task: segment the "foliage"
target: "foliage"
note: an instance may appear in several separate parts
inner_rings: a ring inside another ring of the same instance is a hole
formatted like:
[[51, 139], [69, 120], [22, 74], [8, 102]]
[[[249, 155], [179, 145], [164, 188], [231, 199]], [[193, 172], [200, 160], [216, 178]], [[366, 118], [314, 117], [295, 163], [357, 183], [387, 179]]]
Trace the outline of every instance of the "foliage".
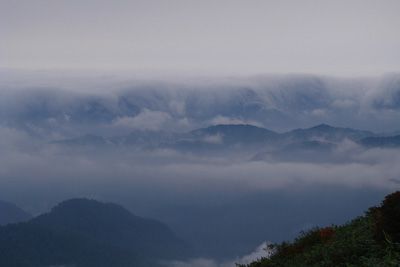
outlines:
[[366, 212], [364, 216], [359, 217], [344, 225], [321, 228], [315, 228], [305, 233], [303, 233], [291, 243], [284, 242], [280, 244], [271, 245], [270, 247], [274, 252], [271, 257], [261, 259], [250, 264], [246, 267], [263, 267], [294, 266], [298, 267], [305, 266], [343, 266], [347, 267], [364, 266], [375, 266], [379, 267], [400, 266], [400, 246], [399, 242], [400, 234], [400, 191], [387, 196], [380, 206], [371, 208]]

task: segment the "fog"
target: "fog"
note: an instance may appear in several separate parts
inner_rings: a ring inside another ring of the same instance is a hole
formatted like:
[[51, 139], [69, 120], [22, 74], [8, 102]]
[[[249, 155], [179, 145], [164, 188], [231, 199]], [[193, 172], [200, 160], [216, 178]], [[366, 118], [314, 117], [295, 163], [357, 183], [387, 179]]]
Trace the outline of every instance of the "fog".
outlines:
[[[194, 247], [199, 257], [188, 263], [176, 262], [175, 266], [223, 266], [250, 253], [264, 241], [276, 242], [293, 238], [302, 230], [318, 225], [341, 223], [363, 213], [366, 208], [378, 204], [384, 195], [399, 188], [400, 178], [400, 149], [393, 147], [366, 147], [351, 138], [313, 136], [305, 141], [329, 145], [329, 150], [311, 150], [290, 146], [293, 137], [287, 138], [283, 132], [298, 128], [305, 128], [322, 123], [377, 132], [384, 136], [396, 134], [400, 127], [399, 75], [370, 78], [344, 79], [314, 76], [296, 76], [283, 76], [189, 79], [155, 81], [131, 80], [117, 81], [108, 79], [101, 90], [96, 90], [96, 83], [70, 82], [66, 88], [58, 88], [50, 79], [40, 81], [47, 86], [38, 86], [29, 78], [27, 84], [17, 86], [11, 81], [2, 80], [0, 125], [0, 196], [35, 214], [43, 213], [60, 201], [70, 198], [83, 196], [122, 204], [138, 215], [159, 219], [166, 223], [181, 237]], [[245, 146], [239, 142], [231, 145], [232, 140], [222, 133], [199, 135], [190, 131], [217, 124], [241, 125], [249, 124], [282, 133], [283, 141]], [[374, 133], [359, 131], [361, 135]]]
[[225, 261], [219, 262], [215, 260], [204, 258], [197, 258], [186, 261], [174, 261], [165, 263], [166, 266], [175, 267], [226, 267], [237, 266], [234, 264], [249, 264], [252, 262], [265, 257], [269, 257], [274, 250], [269, 249], [266, 242], [261, 243], [254, 251], [247, 255], [233, 259], [229, 261]]

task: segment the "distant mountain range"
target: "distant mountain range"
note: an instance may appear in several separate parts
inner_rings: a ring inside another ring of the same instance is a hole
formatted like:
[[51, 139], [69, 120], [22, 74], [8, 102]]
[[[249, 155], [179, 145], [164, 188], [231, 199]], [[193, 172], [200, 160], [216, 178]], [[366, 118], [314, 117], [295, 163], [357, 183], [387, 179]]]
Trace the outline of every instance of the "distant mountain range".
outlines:
[[0, 227], [0, 266], [77, 266], [158, 266], [159, 260], [176, 259], [183, 259], [190, 254], [190, 248], [171, 231], [168, 226], [156, 220], [143, 218], [134, 215], [124, 208], [116, 204], [99, 202], [94, 200], [84, 199], [73, 199], [61, 203], [55, 207], [48, 213], [39, 216], [25, 222]]
[[340, 142], [346, 139], [356, 141], [366, 137], [370, 137], [375, 135], [374, 133], [367, 131], [360, 130], [349, 128], [335, 127], [325, 124], [321, 124], [319, 125], [305, 129], [296, 129], [291, 131], [284, 134], [287, 138], [298, 141], [324, 140], [330, 142]]
[[4, 201], [0, 201], [0, 226], [12, 223], [16, 223], [29, 220], [31, 217], [31, 215], [25, 211], [18, 207], [12, 203], [6, 202]]
[[184, 133], [172, 133], [152, 131], [136, 131], [127, 136], [111, 137], [105, 137], [94, 135], [87, 135], [71, 139], [54, 141], [53, 144], [64, 145], [75, 147], [107, 148], [118, 147], [129, 147], [147, 150], [165, 148], [186, 152], [201, 153], [224, 153], [231, 150], [241, 153], [255, 154], [254, 159], [262, 159], [261, 153], [267, 154], [272, 153], [277, 156], [287, 154], [295, 155], [300, 153], [306, 152], [310, 155], [317, 153], [328, 152], [333, 150], [340, 143], [344, 141], [351, 141], [365, 148], [372, 148], [376, 147], [391, 148], [400, 147], [400, 136], [395, 136], [379, 135], [369, 131], [360, 130], [349, 128], [335, 127], [325, 124], [321, 124], [310, 128], [298, 129], [282, 133], [278, 133], [261, 127], [245, 124], [228, 124], [224, 125], [217, 125], [199, 129]]

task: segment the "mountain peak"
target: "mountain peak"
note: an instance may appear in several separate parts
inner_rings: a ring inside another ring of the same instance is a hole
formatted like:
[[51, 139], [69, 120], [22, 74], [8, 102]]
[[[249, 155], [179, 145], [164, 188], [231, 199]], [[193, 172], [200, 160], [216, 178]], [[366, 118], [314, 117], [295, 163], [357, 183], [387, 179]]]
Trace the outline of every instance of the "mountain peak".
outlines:
[[317, 129], [324, 130], [332, 129], [336, 128], [332, 126], [324, 123], [320, 124], [310, 128], [311, 129]]
[[50, 213], [38, 217], [38, 218], [42, 217], [43, 218], [61, 219], [61, 221], [67, 218], [73, 218], [81, 220], [84, 218], [87, 219], [87, 223], [91, 223], [96, 220], [107, 221], [111, 221], [110, 217], [111, 218], [117, 218], [121, 221], [122, 220], [131, 220], [136, 217], [136, 216], [129, 211], [123, 207], [117, 204], [111, 203], [106, 203], [91, 199], [85, 198], [77, 198], [64, 201], [60, 203], [53, 208]]
[[218, 124], [210, 127], [198, 129], [191, 132], [192, 136], [201, 137], [205, 135], [222, 135], [224, 140], [224, 144], [231, 143], [251, 143], [264, 142], [274, 137], [278, 134], [274, 132], [265, 128], [260, 127], [248, 124]]
[[[93, 199], [85, 198], [72, 198], [74, 199], [69, 199], [59, 203], [59, 204], [55, 206], [52, 210], [56, 210], [73, 208], [79, 206], [83, 206], [87, 208], [91, 208], [93, 207], [107, 205], [107, 203], [103, 203], [99, 201]], [[115, 205], [117, 204], [113, 204], [111, 205]]]
[[207, 127], [207, 129], [214, 128], [251, 128], [264, 129], [262, 128], [254, 125], [248, 124], [218, 124], [214, 125]]
[[79, 198], [64, 201], [57, 205], [48, 213], [39, 216], [25, 223], [0, 227], [1, 232], [0, 247], [4, 249], [6, 245], [10, 249], [4, 252], [0, 258], [0, 266], [17, 266], [8, 263], [18, 262], [18, 266], [110, 266], [158, 266], [155, 261], [170, 259], [182, 259], [191, 253], [190, 249], [187, 244], [178, 238], [168, 226], [157, 220], [136, 216], [120, 205], [111, 203], [105, 203], [91, 199]]
[[232, 131], [230, 130], [237, 131], [253, 131], [274, 133], [274, 132], [265, 128], [249, 124], [218, 124], [207, 127], [195, 130], [192, 132], [199, 132], [197, 131], [208, 132], [218, 132], [223, 131], [221, 132], [228, 131]]

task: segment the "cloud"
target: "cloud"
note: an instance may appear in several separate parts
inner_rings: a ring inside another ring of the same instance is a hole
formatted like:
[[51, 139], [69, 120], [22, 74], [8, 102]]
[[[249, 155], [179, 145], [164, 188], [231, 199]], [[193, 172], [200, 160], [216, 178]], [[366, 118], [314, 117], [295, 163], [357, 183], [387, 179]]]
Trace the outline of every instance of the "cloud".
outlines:
[[128, 116], [118, 118], [114, 121], [113, 126], [121, 127], [130, 129], [141, 130], [154, 130], [152, 131], [162, 130], [168, 127], [168, 123], [171, 123], [172, 119], [171, 115], [165, 112], [154, 111], [147, 109], [143, 109], [139, 114], [133, 117], [126, 117]]
[[[342, 161], [321, 163], [312, 161], [304, 162], [294, 162], [282, 160], [258, 161], [248, 161], [235, 155], [226, 155], [218, 157], [201, 156], [182, 154], [172, 150], [136, 151], [125, 148], [119, 148], [103, 150], [88, 150], [70, 149], [31, 141], [31, 137], [12, 129], [0, 128], [0, 133], [3, 141], [1, 145], [0, 162], [1, 177], [13, 178], [15, 185], [19, 183], [33, 184], [35, 190], [40, 190], [40, 181], [44, 182], [74, 185], [74, 181], [79, 180], [83, 188], [87, 185], [92, 184], [114, 183], [121, 190], [137, 185], [156, 186], [170, 192], [178, 191], [182, 193], [217, 191], [221, 190], [225, 192], [256, 192], [294, 187], [335, 186], [344, 186], [354, 188], [373, 188], [394, 189], [398, 185], [392, 182], [399, 178], [400, 168], [400, 154], [398, 149], [362, 149], [352, 143], [341, 145], [336, 152], [347, 160]], [[207, 142], [219, 142], [221, 137], [213, 136]]]
[[252, 262], [262, 258], [268, 257], [273, 253], [267, 246], [267, 242], [264, 242], [258, 246], [255, 250], [249, 254], [235, 259], [219, 262], [213, 259], [201, 258], [192, 259], [187, 261], [174, 261], [165, 263], [166, 266], [171, 267], [234, 267], [238, 264], [249, 264]]
[[270, 257], [273, 252], [272, 250], [268, 248], [268, 244], [267, 242], [263, 242], [263, 243], [259, 245], [256, 249], [256, 250], [249, 254], [242, 257], [237, 261], [236, 262], [240, 264], [249, 264], [252, 262], [262, 258], [266, 258]]
[[214, 135], [208, 135], [203, 138], [203, 142], [209, 143], [212, 144], [222, 144], [223, 142], [223, 136], [221, 134], [218, 134]]
[[184, 101], [175, 100], [171, 100], [169, 104], [169, 108], [170, 108], [172, 112], [178, 115], [185, 115], [186, 107], [186, 105]]
[[398, 74], [372, 78], [363, 78], [345, 79], [304, 75], [270, 75], [250, 77], [214, 78], [204, 79], [166, 78], [162, 80], [149, 80], [118, 78], [114, 77], [99, 85], [104, 80], [103, 76], [90, 75], [85, 78], [83, 74], [59, 80], [60, 74], [45, 73], [42, 77], [28, 72], [13, 75], [14, 80], [1, 79], [1, 103], [0, 124], [7, 122], [43, 134], [50, 130], [61, 134], [94, 133], [105, 131], [111, 132], [114, 126], [117, 134], [122, 128], [131, 129], [142, 128], [153, 129], [164, 127], [178, 131], [189, 130], [215, 124], [250, 124], [264, 127], [278, 131], [310, 126], [322, 119], [324, 123], [376, 131], [399, 131], [396, 123], [400, 118], [400, 112], [398, 102]]
[[324, 117], [326, 114], [326, 110], [324, 109], [315, 109], [311, 111], [311, 113], [313, 116], [320, 117]]
[[252, 120], [247, 120], [239, 118], [229, 117], [218, 115], [210, 120], [210, 124], [212, 125], [225, 124], [237, 125], [244, 124], [249, 124], [262, 127], [262, 124], [259, 122]]
[[357, 106], [357, 102], [356, 104], [355, 100], [349, 99], [337, 99], [333, 101], [331, 105], [332, 105], [332, 107], [340, 109], [348, 109], [353, 108]]

